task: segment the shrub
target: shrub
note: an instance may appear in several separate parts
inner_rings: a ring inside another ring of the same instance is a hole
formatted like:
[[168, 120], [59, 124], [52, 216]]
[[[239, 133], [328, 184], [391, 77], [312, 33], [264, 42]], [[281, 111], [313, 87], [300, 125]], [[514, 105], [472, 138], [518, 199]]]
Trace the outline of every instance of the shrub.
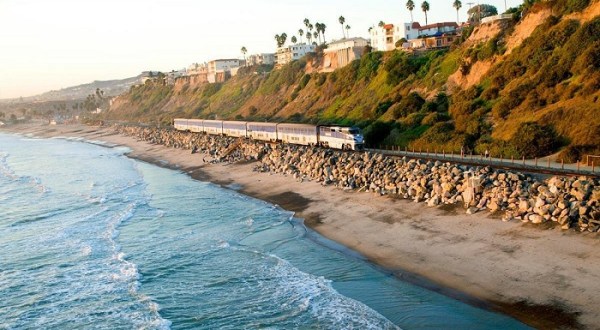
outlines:
[[519, 128], [510, 141], [520, 156], [524, 156], [529, 158], [543, 156], [550, 154], [555, 150], [559, 143], [559, 137], [552, 127], [548, 126], [542, 126], [534, 122], [522, 123]]
[[410, 114], [404, 118], [400, 121], [403, 127], [409, 128], [413, 128], [419, 126], [423, 120], [426, 114], [418, 112], [420, 113], [414, 113]]
[[432, 126], [437, 123], [440, 122], [449, 120], [449, 116], [447, 114], [443, 113], [433, 112], [434, 113], [430, 113], [423, 118], [421, 122], [422, 125], [425, 125]]
[[366, 142], [369, 146], [377, 146], [382, 143], [385, 138], [387, 137], [391, 130], [392, 124], [380, 121], [376, 121], [363, 129], [363, 135]]
[[385, 114], [392, 105], [393, 104], [392, 101], [388, 100], [384, 100], [377, 105], [374, 112], [376, 119], [384, 114]]
[[422, 108], [425, 101], [417, 92], [412, 92], [408, 96], [404, 97], [399, 103], [397, 108], [395, 106], [393, 115], [395, 119], [406, 116], [412, 113], [418, 112]]

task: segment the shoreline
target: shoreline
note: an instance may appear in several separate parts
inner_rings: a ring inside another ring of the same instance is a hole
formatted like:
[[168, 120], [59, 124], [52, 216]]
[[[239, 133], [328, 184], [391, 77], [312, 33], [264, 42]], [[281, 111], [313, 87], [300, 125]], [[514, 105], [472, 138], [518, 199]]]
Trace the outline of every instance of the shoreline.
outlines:
[[88, 127], [83, 125], [69, 126], [19, 126], [10, 131], [42, 137], [75, 136], [127, 146], [133, 150], [126, 156], [184, 172], [197, 180], [212, 182], [225, 187], [230, 184], [238, 184], [240, 193], [278, 205], [304, 219], [305, 225], [318, 234], [361, 254], [368, 261], [382, 267], [401, 279], [474, 305], [509, 315], [535, 327], [592, 328], [600, 324], [600, 314], [594, 307], [600, 300], [594, 293], [600, 286], [594, 276], [600, 273], [600, 246], [596, 235], [577, 234], [556, 230], [535, 228], [515, 222], [503, 222], [496, 216], [483, 213], [467, 216], [461, 208], [427, 207], [423, 204], [360, 192], [347, 192], [331, 187], [324, 187], [315, 182], [299, 182], [286, 175], [252, 172], [253, 163], [231, 164], [203, 164], [199, 155], [192, 155], [189, 151], [151, 144], [111, 132], [109, 128]]

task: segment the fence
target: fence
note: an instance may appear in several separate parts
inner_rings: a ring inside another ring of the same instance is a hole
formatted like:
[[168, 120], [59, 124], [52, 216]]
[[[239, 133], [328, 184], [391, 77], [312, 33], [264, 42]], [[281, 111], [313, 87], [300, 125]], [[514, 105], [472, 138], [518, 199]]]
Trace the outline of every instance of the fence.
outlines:
[[479, 166], [491, 166], [499, 168], [514, 169], [518, 170], [550, 174], [573, 175], [582, 175], [600, 177], [600, 170], [597, 170], [600, 164], [600, 156], [587, 155], [586, 159], [586, 163], [579, 162], [574, 164], [565, 164], [564, 161], [557, 162], [548, 157], [530, 159], [520, 158], [522, 159], [508, 158], [494, 158], [492, 154], [488, 156], [470, 153], [465, 154], [435, 150], [410, 150], [406, 148], [403, 150], [396, 146], [379, 146], [379, 149], [368, 149], [371, 151], [397, 156], [406, 156], [410, 158], [418, 158], [453, 162]]

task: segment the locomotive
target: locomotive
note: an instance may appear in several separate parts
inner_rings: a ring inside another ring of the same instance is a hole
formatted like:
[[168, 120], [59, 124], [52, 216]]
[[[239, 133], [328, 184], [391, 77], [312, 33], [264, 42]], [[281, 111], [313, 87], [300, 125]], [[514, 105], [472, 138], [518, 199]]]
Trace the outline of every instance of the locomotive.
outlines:
[[213, 120], [176, 118], [174, 121], [174, 126], [177, 130], [244, 138], [272, 142], [279, 142], [306, 145], [312, 145], [347, 150], [362, 150], [364, 147], [364, 139], [359, 128], [354, 127], [331, 125], [317, 125], [290, 123], [279, 123]]

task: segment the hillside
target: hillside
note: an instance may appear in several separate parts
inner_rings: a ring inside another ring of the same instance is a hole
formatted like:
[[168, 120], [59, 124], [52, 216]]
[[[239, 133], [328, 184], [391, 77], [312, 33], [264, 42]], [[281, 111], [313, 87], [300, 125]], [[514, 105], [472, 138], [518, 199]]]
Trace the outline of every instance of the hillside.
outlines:
[[68, 101], [85, 99], [89, 94], [94, 94], [98, 88], [103, 91], [105, 96], [115, 96], [127, 91], [128, 91], [131, 86], [139, 82], [140, 76], [135, 77], [103, 81], [94, 81], [90, 83], [65, 88], [58, 90], [54, 90], [37, 95], [18, 99], [10, 99], [0, 100], [0, 103], [37, 102]]
[[560, 157], [572, 162], [584, 153], [600, 154], [600, 0], [568, 0], [560, 2], [541, 2], [529, 1], [515, 11], [515, 19], [494, 22], [463, 31], [463, 36], [450, 49], [410, 55], [401, 51], [367, 53], [362, 59], [331, 73], [312, 72], [320, 65], [321, 56], [311, 56], [266, 74], [253, 74], [253, 68], [248, 68], [225, 83], [211, 84], [195, 81], [193, 76], [178, 80], [174, 86], [152, 83], [134, 87], [116, 100], [104, 118], [167, 124], [175, 117], [209, 118], [354, 124], [363, 128], [367, 139], [372, 145], [385, 144], [403, 147], [459, 151], [462, 145], [479, 152], [488, 148], [492, 155], [537, 157], [562, 150]]

